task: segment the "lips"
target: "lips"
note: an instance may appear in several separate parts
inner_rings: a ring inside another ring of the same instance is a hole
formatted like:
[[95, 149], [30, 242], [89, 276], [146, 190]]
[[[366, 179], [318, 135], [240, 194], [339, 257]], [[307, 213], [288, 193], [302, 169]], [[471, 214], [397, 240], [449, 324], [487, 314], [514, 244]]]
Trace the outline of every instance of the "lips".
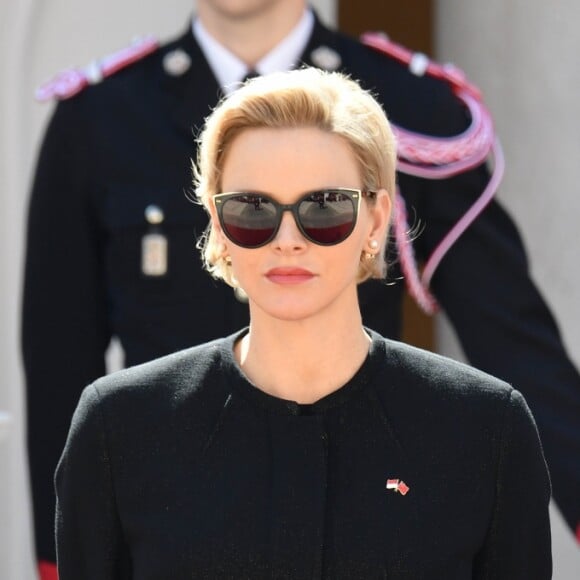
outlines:
[[269, 270], [266, 274], [266, 278], [272, 282], [278, 284], [300, 284], [308, 281], [316, 277], [313, 273], [305, 269], [293, 267], [283, 267], [281, 268], [276, 268]]

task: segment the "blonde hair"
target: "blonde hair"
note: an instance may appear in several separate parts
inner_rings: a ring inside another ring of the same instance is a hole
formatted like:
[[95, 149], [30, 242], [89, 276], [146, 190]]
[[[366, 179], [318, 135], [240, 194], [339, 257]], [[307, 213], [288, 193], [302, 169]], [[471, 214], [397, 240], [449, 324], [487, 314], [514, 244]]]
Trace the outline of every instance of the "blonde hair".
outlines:
[[[362, 89], [359, 84], [342, 74], [325, 72], [314, 68], [303, 69], [254, 78], [222, 101], [207, 119], [199, 140], [197, 164], [193, 166], [195, 192], [197, 199], [210, 214], [211, 198], [221, 190], [221, 176], [228, 149], [236, 136], [246, 129], [259, 128], [286, 128], [313, 127], [341, 137], [348, 143], [361, 169], [363, 190], [374, 191], [384, 188], [392, 199], [395, 189], [396, 151], [395, 138], [383, 109], [369, 92]], [[220, 278], [233, 287], [237, 285], [211, 223], [198, 243], [206, 270], [214, 277]], [[361, 259], [358, 278], [359, 283], [371, 277], [380, 278], [385, 276], [386, 264], [383, 258], [386, 240], [382, 240], [380, 252], [375, 260]]]

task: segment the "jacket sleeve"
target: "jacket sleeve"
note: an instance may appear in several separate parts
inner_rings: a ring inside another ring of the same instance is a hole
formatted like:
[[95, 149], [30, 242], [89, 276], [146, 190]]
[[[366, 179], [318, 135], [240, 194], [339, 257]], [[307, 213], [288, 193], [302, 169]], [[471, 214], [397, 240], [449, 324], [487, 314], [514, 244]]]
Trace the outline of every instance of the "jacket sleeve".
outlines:
[[126, 576], [128, 561], [122, 538], [122, 531], [116, 508], [110, 453], [104, 419], [98, 393], [94, 386], [89, 386], [84, 391], [74, 415], [66, 444], [55, 475], [55, 482], [57, 498], [56, 517], [56, 531], [59, 580], [112, 580]]
[[485, 542], [474, 563], [474, 579], [481, 580], [544, 580], [549, 580], [552, 576], [551, 544], [549, 515], [550, 483], [541, 445], [534, 421], [525, 401], [518, 391], [513, 390], [509, 397], [499, 444], [496, 479], [496, 495], [493, 515]]
[[[537, 422], [551, 475], [554, 497], [570, 528], [574, 531], [580, 522], [580, 464], [577, 460], [580, 455], [580, 375], [568, 356], [552, 314], [530, 275], [526, 254], [520, 235], [512, 220], [498, 202], [494, 200], [460, 238], [443, 259], [433, 278], [432, 289], [451, 322], [467, 357], [471, 364], [518, 387], [525, 397]], [[418, 194], [411, 201], [425, 230], [417, 241], [419, 256], [426, 258], [482, 191], [489, 177], [484, 166], [452, 178], [439, 181], [414, 180], [410, 185]], [[460, 132], [463, 113], [451, 105], [439, 114]]]
[[91, 136], [82, 107], [82, 97], [59, 104], [47, 130], [41, 147], [30, 199], [27, 229], [22, 320], [22, 344], [27, 394], [28, 448], [37, 556], [39, 561], [54, 562], [54, 494], [52, 480], [57, 461], [64, 444], [71, 417], [83, 386], [105, 372], [104, 354], [110, 338], [107, 313], [106, 294], [100, 248], [100, 233], [91, 200], [95, 179], [92, 169]]

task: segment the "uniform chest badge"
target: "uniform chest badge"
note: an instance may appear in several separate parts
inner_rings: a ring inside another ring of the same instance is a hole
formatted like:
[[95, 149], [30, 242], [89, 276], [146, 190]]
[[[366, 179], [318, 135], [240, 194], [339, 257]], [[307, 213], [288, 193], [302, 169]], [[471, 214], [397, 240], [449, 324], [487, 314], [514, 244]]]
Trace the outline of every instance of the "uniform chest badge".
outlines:
[[191, 58], [186, 52], [181, 49], [176, 49], [164, 55], [163, 62], [163, 67], [166, 73], [176, 77], [184, 74], [191, 68]]
[[145, 210], [145, 219], [149, 225], [149, 229], [142, 239], [141, 269], [143, 274], [148, 277], [161, 277], [167, 275], [168, 265], [168, 241], [162, 230], [162, 224], [165, 218], [163, 210], [159, 207], [155, 205], [148, 205]]
[[311, 52], [310, 57], [313, 64], [322, 69], [329, 71], [336, 71], [341, 66], [342, 62], [340, 54], [332, 48], [323, 45], [318, 47]]

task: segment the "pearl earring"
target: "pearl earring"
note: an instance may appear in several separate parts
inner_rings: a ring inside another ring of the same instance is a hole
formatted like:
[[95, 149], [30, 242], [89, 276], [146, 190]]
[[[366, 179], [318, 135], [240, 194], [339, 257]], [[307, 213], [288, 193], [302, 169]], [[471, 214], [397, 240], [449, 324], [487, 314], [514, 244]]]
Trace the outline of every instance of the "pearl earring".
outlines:
[[369, 243], [370, 248], [374, 250], [378, 249], [379, 245], [378, 241], [374, 239], [372, 239]]

